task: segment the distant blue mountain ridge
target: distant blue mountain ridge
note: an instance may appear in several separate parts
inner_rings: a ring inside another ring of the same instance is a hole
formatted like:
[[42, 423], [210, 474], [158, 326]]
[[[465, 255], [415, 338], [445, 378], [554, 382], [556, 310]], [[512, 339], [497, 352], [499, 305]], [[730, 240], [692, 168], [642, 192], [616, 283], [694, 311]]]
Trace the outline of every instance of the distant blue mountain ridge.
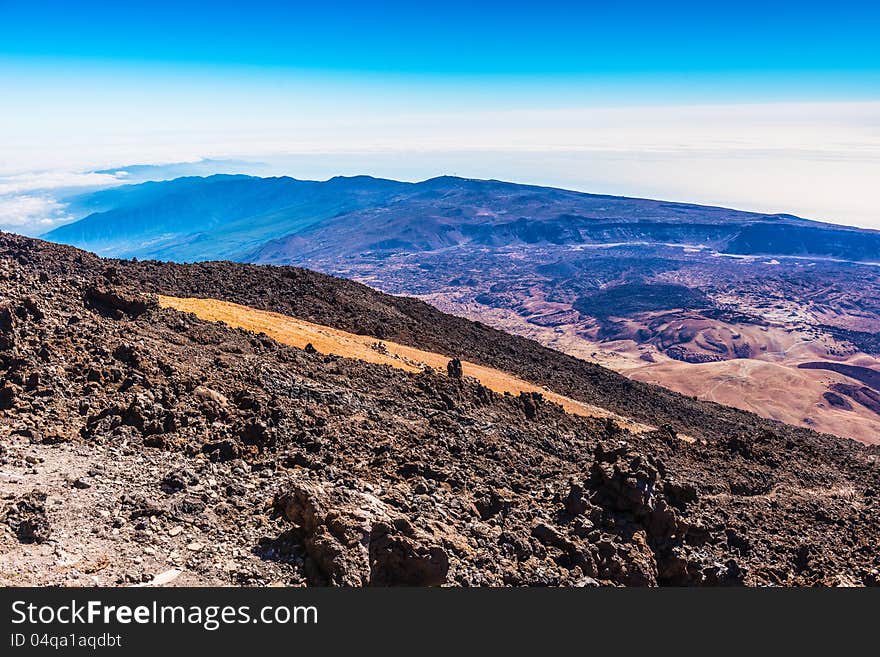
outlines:
[[635, 243], [640, 242], [689, 245], [729, 254], [802, 256], [880, 262], [880, 232], [812, 221], [785, 214], [769, 215], [708, 206], [594, 194], [490, 180], [475, 180], [447, 176], [412, 183], [362, 176], [332, 178], [321, 182], [282, 177], [265, 178], [241, 175], [211, 175], [117, 187], [77, 197], [73, 203], [88, 216], [44, 234], [44, 239], [75, 246], [107, 256], [178, 261], [229, 260], [283, 264], [307, 264], [312, 258], [345, 257], [365, 253], [430, 251], [468, 245], [490, 248], [536, 243], [564, 245]]

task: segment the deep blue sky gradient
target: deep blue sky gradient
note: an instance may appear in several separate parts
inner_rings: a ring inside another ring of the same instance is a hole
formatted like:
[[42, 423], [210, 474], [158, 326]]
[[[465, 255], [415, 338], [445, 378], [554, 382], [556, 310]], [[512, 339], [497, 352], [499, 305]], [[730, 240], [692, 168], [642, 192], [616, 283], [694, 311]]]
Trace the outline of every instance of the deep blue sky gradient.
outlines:
[[134, 63], [227, 65], [321, 71], [454, 75], [649, 74], [774, 73], [799, 75], [808, 84], [810, 74], [873, 75], [880, 71], [880, 2], [688, 2], [395, 2], [309, 2], [225, 1], [83, 2], [0, 0], [0, 56], [84, 59]]

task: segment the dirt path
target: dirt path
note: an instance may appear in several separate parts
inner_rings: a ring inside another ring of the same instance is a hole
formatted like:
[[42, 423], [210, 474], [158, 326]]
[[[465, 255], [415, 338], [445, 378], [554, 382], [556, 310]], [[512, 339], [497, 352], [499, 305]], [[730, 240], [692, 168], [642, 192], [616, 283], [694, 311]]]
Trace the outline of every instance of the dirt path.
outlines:
[[[203, 458], [163, 451], [140, 454], [124, 445], [106, 446], [77, 442], [46, 445], [12, 433], [8, 427], [0, 426], [0, 442], [6, 450], [0, 464], [0, 519], [5, 518], [9, 508], [36, 491], [43, 494], [48, 537], [38, 542], [20, 541], [5, 522], [0, 527], [0, 586], [88, 586], [141, 585], [208, 586], [239, 584], [259, 585], [291, 581], [292, 572], [289, 566], [261, 558], [254, 548], [264, 536], [271, 540], [281, 529], [267, 523], [264, 505], [278, 484], [249, 471], [246, 464], [214, 464]], [[180, 468], [199, 473], [199, 482], [172, 496], [160, 487], [164, 473]], [[211, 502], [201, 514], [189, 514], [174, 506], [186, 498], [197, 502], [203, 498]], [[231, 481], [242, 490], [242, 496], [231, 501], [225, 490]], [[155, 510], [133, 519], [132, 513], [146, 503], [155, 503]], [[232, 508], [225, 516], [216, 512], [222, 504]]]

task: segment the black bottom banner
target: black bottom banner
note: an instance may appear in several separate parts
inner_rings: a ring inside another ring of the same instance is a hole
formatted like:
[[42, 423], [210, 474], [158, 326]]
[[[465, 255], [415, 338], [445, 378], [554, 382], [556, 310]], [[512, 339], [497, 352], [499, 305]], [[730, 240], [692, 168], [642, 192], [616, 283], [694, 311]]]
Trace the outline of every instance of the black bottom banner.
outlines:
[[294, 651], [350, 649], [415, 654], [423, 650], [492, 650], [537, 650], [544, 654], [580, 646], [579, 652], [612, 649], [631, 655], [637, 650], [667, 649], [685, 653], [776, 644], [790, 652], [797, 646], [834, 646], [837, 652], [871, 631], [880, 599], [871, 591], [765, 590], [680, 590], [396, 589], [136, 589], [32, 589], [2, 588], [2, 656], [38, 652], [106, 654], [181, 653], [186, 649], [217, 650], [222, 654], [257, 649]]

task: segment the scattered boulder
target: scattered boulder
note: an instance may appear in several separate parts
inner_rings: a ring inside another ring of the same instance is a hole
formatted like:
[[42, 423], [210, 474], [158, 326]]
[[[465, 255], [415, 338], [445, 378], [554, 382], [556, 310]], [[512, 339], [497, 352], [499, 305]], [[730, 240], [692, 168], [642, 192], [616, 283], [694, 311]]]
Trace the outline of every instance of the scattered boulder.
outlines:
[[571, 483], [569, 492], [563, 503], [565, 511], [569, 516], [578, 516], [586, 513], [593, 507], [588, 498], [584, 487], [576, 483]]
[[5, 521], [21, 543], [43, 543], [51, 537], [51, 528], [47, 517], [45, 504], [47, 497], [46, 493], [35, 490], [30, 493], [21, 497], [8, 508], [5, 513]]
[[243, 453], [241, 447], [231, 440], [219, 440], [221, 441], [208, 442], [203, 446], [202, 451], [210, 460], [219, 462], [228, 461], [240, 458]]
[[0, 410], [8, 410], [14, 407], [17, 394], [17, 389], [12, 383], [7, 383], [0, 388]]
[[540, 406], [543, 404], [544, 399], [542, 394], [537, 392], [520, 392], [519, 399], [522, 403], [524, 414], [528, 420], [533, 420], [537, 417]]
[[171, 471], [164, 476], [161, 482], [161, 487], [163, 491], [169, 494], [173, 494], [199, 482], [198, 476], [193, 472], [186, 468], [178, 468]]
[[372, 494], [326, 482], [294, 481], [287, 491], [276, 497], [273, 505], [288, 520], [294, 524], [312, 564], [311, 582], [345, 586], [379, 585], [384, 586], [432, 586], [445, 584], [450, 566], [448, 554], [432, 535], [415, 527], [386, 504]]
[[193, 396], [198, 399], [204, 402], [208, 402], [216, 404], [220, 406], [228, 406], [228, 399], [222, 394], [212, 389], [205, 386], [197, 386], [193, 391]]
[[22, 314], [38, 323], [43, 321], [46, 316], [44, 312], [40, 307], [40, 304], [32, 297], [29, 296], [22, 299], [21, 306]]
[[454, 358], [447, 363], [447, 373], [450, 378], [457, 379], [461, 379], [463, 375], [463, 368], [461, 360], [457, 358]]
[[509, 512], [514, 503], [514, 494], [509, 490], [494, 488], [476, 496], [475, 501], [475, 506], [482, 520], [486, 521], [500, 514], [505, 515]]
[[158, 309], [158, 301], [154, 296], [148, 295], [126, 288], [106, 285], [103, 281], [88, 287], [84, 294], [85, 306], [108, 318], [117, 319], [129, 318], [134, 319], [150, 311]]
[[438, 586], [446, 583], [449, 567], [449, 557], [445, 549], [437, 545], [431, 545], [418, 535], [407, 521], [391, 523], [384, 521], [375, 521], [371, 527], [369, 540], [370, 584], [378, 586]]
[[13, 349], [15, 345], [15, 337], [14, 330], [16, 323], [15, 315], [9, 304], [0, 304], [0, 351], [8, 351]]
[[143, 356], [136, 346], [128, 343], [124, 343], [117, 346], [113, 352], [113, 357], [117, 360], [133, 368], [138, 369], [142, 364]]
[[551, 546], [561, 551], [569, 565], [578, 567], [585, 576], [595, 577], [599, 572], [597, 560], [596, 548], [588, 543], [576, 537], [564, 534], [561, 530], [543, 522], [536, 525], [532, 530], [532, 536], [546, 546]]

